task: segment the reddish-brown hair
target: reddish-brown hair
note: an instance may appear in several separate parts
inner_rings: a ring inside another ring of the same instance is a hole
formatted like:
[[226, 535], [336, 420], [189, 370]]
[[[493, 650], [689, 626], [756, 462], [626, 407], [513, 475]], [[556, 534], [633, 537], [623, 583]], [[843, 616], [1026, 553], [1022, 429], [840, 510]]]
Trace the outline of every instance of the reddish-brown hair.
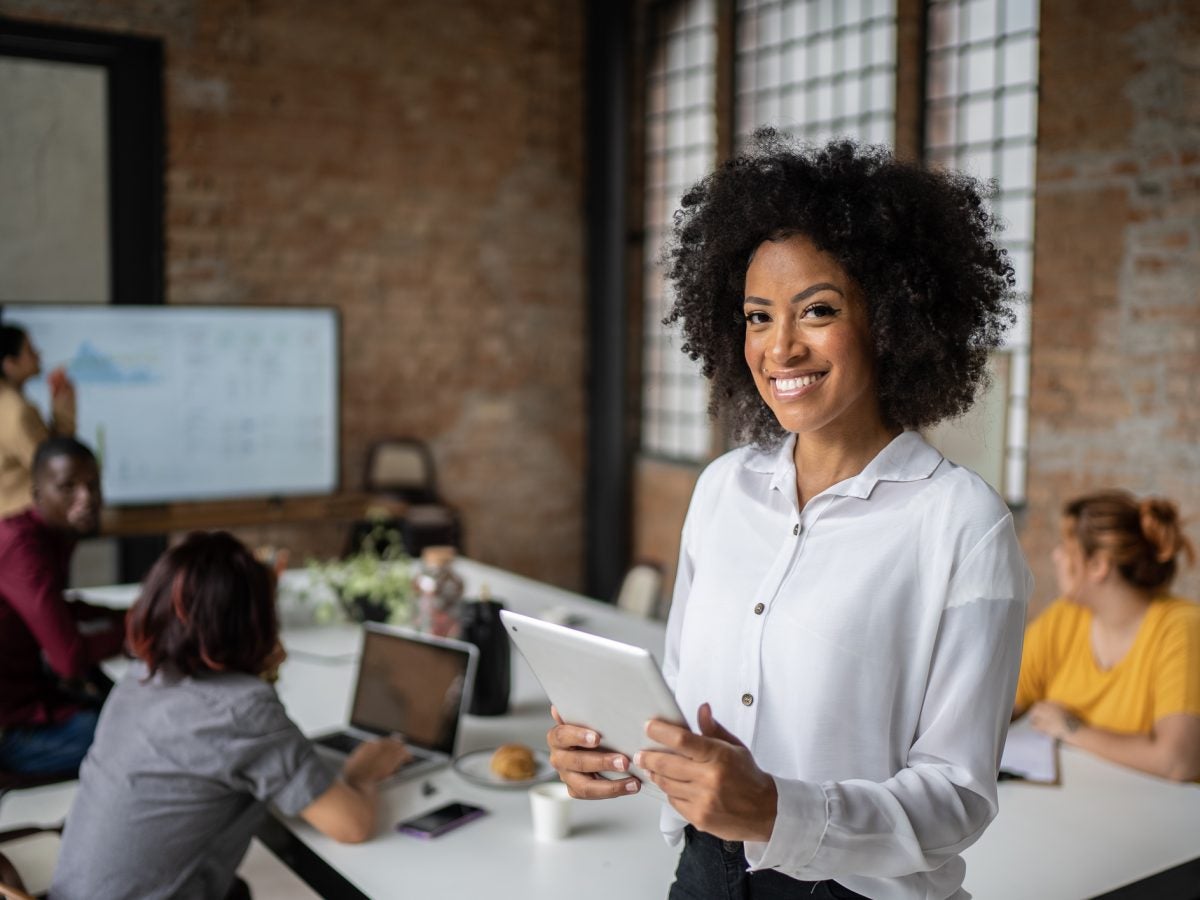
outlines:
[[226, 532], [193, 532], [181, 543], [165, 552], [148, 574], [140, 596], [127, 618], [127, 641], [134, 654], [147, 664], [151, 673], [166, 667], [186, 676], [209, 671], [235, 671], [256, 675], [262, 672], [279, 639], [273, 575], [241, 542]]
[[1067, 532], [1077, 539], [1087, 559], [1100, 550], [1108, 554], [1121, 577], [1131, 585], [1147, 590], [1162, 591], [1167, 589], [1177, 573], [1177, 557], [1182, 553], [1191, 564], [1195, 558], [1193, 546], [1182, 530], [1178, 508], [1171, 501], [1160, 498], [1147, 498], [1140, 501], [1128, 491], [1108, 490], [1078, 498], [1064, 505]]

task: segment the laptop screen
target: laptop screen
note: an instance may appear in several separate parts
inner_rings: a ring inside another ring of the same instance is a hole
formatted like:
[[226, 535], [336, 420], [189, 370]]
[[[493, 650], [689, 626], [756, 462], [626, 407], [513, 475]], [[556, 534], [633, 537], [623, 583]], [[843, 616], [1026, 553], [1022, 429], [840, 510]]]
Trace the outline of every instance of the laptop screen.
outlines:
[[410, 743], [423, 748], [453, 755], [464, 686], [471, 655], [466, 650], [426, 641], [419, 637], [366, 629], [351, 718], [352, 726], [377, 733], [401, 733]]

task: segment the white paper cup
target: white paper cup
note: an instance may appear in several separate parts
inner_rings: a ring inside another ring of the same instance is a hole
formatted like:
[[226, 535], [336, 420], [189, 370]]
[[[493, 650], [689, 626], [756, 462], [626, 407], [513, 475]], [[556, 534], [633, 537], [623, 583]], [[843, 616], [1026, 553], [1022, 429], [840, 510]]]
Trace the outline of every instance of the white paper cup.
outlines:
[[551, 841], [563, 839], [570, 833], [570, 813], [571, 799], [566, 785], [560, 782], [537, 785], [529, 791], [534, 835], [538, 841]]

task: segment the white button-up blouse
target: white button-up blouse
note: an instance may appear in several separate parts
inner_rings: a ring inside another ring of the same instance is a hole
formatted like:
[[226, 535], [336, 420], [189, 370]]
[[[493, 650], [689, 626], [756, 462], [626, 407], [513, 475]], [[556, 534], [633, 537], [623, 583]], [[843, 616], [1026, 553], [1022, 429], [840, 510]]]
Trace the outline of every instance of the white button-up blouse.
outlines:
[[[816, 495], [798, 511], [792, 435], [773, 453], [741, 447], [710, 464], [698, 480], [685, 523], [666, 643], [664, 673], [694, 729], [698, 705], [709, 701], [716, 719], [748, 745], [759, 767], [774, 777], [780, 799], [771, 841], [744, 845], [751, 869], [774, 868], [802, 880], [832, 879], [871, 898], [961, 898], [965, 867], [960, 852], [978, 838], [997, 811], [996, 776], [1019, 669], [1025, 609], [1033, 585], [1005, 503], [978, 475], [947, 460], [913, 431], [894, 439], [861, 473]], [[668, 805], [663, 814], [663, 831], [673, 843], [679, 840], [684, 822]]]

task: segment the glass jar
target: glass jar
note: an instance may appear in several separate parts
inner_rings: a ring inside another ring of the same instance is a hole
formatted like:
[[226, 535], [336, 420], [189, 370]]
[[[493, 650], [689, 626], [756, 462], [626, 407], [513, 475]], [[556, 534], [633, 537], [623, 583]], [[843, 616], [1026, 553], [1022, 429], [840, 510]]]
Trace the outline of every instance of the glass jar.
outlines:
[[418, 570], [412, 581], [416, 592], [417, 628], [423, 632], [444, 637], [457, 637], [459, 632], [459, 608], [464, 592], [464, 580], [451, 568], [457, 552], [452, 546], [430, 546], [422, 549]]

